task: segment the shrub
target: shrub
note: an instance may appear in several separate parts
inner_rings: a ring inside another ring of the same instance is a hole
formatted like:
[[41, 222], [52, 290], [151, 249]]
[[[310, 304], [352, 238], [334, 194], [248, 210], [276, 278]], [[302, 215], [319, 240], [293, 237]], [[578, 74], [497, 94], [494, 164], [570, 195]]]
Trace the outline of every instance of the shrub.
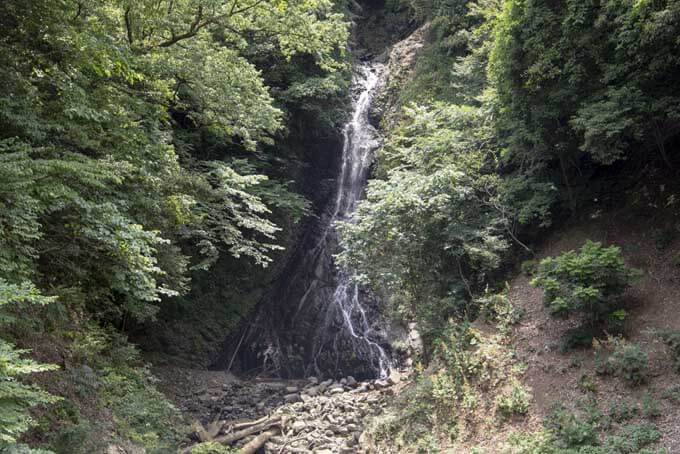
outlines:
[[643, 397], [642, 402], [642, 413], [645, 417], [649, 418], [653, 418], [661, 416], [661, 410], [659, 407], [659, 402], [652, 397], [650, 393], [646, 393]]
[[615, 401], [610, 404], [609, 409], [608, 416], [616, 422], [621, 422], [632, 419], [638, 414], [638, 410], [637, 406], [631, 403], [624, 401]]
[[527, 276], [533, 276], [537, 269], [538, 263], [536, 260], [526, 260], [521, 263], [521, 272]]
[[650, 423], [644, 423], [640, 424], [635, 424], [624, 427], [617, 435], [606, 437], [604, 445], [604, 452], [626, 454], [638, 453], [643, 448], [659, 440], [661, 435], [656, 426]]
[[585, 393], [590, 393], [594, 394], [597, 393], [597, 384], [594, 380], [590, 375], [583, 373], [579, 379], [578, 386], [581, 391]]
[[648, 361], [647, 354], [642, 350], [640, 346], [629, 342], [621, 338], [610, 338], [606, 341], [602, 342], [596, 342], [596, 348], [598, 351], [596, 358], [596, 371], [601, 374], [609, 374], [622, 378], [629, 384], [634, 386], [644, 383], [647, 377]]
[[486, 322], [495, 323], [502, 332], [507, 333], [513, 325], [517, 324], [523, 315], [520, 310], [514, 306], [508, 297], [506, 293], [495, 293], [485, 292], [485, 294], [475, 300], [475, 305], [479, 307], [480, 315]]
[[557, 406], [553, 410], [546, 423], [547, 428], [554, 434], [556, 443], [561, 448], [571, 448], [590, 445], [595, 445], [599, 444], [598, 437], [599, 416], [591, 411], [583, 415], [578, 415], [561, 406]]
[[511, 386], [509, 391], [498, 396], [496, 400], [496, 406], [498, 411], [503, 418], [508, 418], [514, 415], [525, 415], [529, 409], [531, 397], [529, 393], [519, 382], [514, 381]]
[[592, 326], [581, 326], [568, 330], [563, 337], [558, 348], [563, 354], [573, 350], [581, 348], [588, 348], [592, 346], [593, 340], [598, 333]]
[[181, 438], [180, 428], [180, 415], [178, 411], [153, 385], [154, 378], [146, 368], [119, 367], [105, 369], [101, 379], [102, 385], [101, 395], [104, 405], [111, 409], [118, 433], [126, 438], [146, 448], [147, 452], [154, 453], [168, 452], [176, 446]]
[[[31, 409], [37, 406], [53, 403], [60, 400], [35, 386], [24, 384], [20, 381], [24, 376], [35, 373], [57, 369], [54, 365], [39, 364], [24, 357], [28, 350], [16, 349], [14, 345], [0, 338], [0, 452], [6, 445], [13, 445], [22, 434], [36, 424], [30, 413]], [[0, 278], [0, 328], [11, 325], [15, 319], [12, 311], [28, 305], [45, 305], [52, 302], [53, 298], [42, 296], [32, 283], [12, 284]]]
[[582, 247], [579, 252], [571, 251], [566, 252], [557, 257], [546, 258], [540, 262], [532, 284], [543, 289], [545, 293], [545, 303], [553, 315], [567, 315], [571, 313], [580, 313], [590, 324], [601, 320], [616, 309], [615, 303], [617, 298], [627, 289], [634, 278], [639, 275], [638, 271], [626, 267], [618, 247], [604, 247], [599, 243], [588, 240]]
[[659, 335], [669, 348], [670, 352], [671, 359], [673, 366], [677, 372], [680, 372], [680, 331], [665, 331], [659, 333]]
[[662, 397], [671, 401], [676, 404], [680, 404], [680, 385], [675, 385], [663, 391]]
[[551, 432], [547, 430], [539, 430], [541, 431], [526, 433], [512, 433], [508, 438], [508, 443], [501, 452], [504, 454], [555, 454], [559, 452], [555, 445], [556, 440]]
[[625, 331], [626, 326], [626, 322], [628, 319], [628, 314], [624, 309], [619, 309], [614, 311], [607, 315], [607, 333], [614, 335], [622, 335]]

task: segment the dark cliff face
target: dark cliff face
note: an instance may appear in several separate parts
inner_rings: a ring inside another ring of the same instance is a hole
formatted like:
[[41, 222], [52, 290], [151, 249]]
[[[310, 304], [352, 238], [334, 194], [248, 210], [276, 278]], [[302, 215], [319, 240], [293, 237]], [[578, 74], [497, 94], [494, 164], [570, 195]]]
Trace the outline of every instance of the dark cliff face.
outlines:
[[[215, 357], [214, 368], [229, 368], [245, 373], [254, 372], [291, 377], [320, 374], [313, 366], [319, 326], [324, 326], [331, 330], [340, 331], [342, 319], [327, 321], [328, 315], [325, 311], [326, 302], [332, 298], [335, 285], [335, 267], [332, 254], [338, 249], [334, 231], [328, 232], [332, 217], [343, 146], [343, 136], [340, 130], [334, 134], [324, 137], [297, 136], [298, 146], [305, 146], [307, 151], [303, 174], [299, 180], [303, 194], [313, 203], [313, 214], [303, 221], [276, 276], [254, 311], [225, 342], [223, 350]], [[353, 372], [358, 376], [374, 374], [369, 370], [361, 371], [361, 362], [357, 359], [356, 364], [342, 367], [349, 373]], [[328, 365], [330, 358], [320, 360], [327, 374], [331, 374]], [[344, 350], [351, 351], [351, 346], [345, 346]]]
[[318, 230], [319, 216], [325, 209], [333, 193], [342, 146], [342, 137], [339, 127], [320, 120], [308, 112], [292, 112], [288, 135], [277, 142], [278, 153], [287, 159], [283, 168], [275, 170], [281, 173], [280, 179], [294, 181], [294, 189], [311, 202], [313, 215], [294, 225], [289, 218], [276, 213], [275, 223], [284, 228], [277, 238], [286, 249], [273, 258], [275, 262], [266, 269], [245, 260], [240, 260], [227, 256], [221, 257], [209, 270], [193, 273], [191, 292], [186, 296], [164, 301], [156, 322], [135, 328], [129, 335], [152, 358], [161, 359], [193, 367], [223, 363], [225, 333], [239, 332], [245, 316], [245, 325], [251, 323], [253, 309], [276, 294], [280, 294], [284, 276], [297, 266], [299, 246], [310, 243]]
[[288, 119], [286, 136], [277, 139], [274, 151], [267, 155], [275, 157], [276, 161], [268, 163], [270, 178], [293, 182], [291, 188], [309, 200], [313, 214], [295, 225], [287, 213], [273, 212], [274, 222], [283, 229], [277, 236], [277, 242], [286, 248], [273, 256], [273, 263], [266, 269], [244, 259], [236, 259], [225, 254], [208, 270], [193, 272], [190, 294], [164, 301], [156, 321], [135, 327], [130, 332], [130, 336], [151, 358], [194, 367], [218, 363], [224, 351], [225, 335], [239, 330], [244, 319], [249, 323], [254, 309], [276, 292], [282, 277], [295, 261], [297, 247], [312, 240], [320, 214], [324, 211], [333, 192], [342, 147], [341, 122], [333, 123], [334, 118], [344, 115], [346, 99], [337, 98], [325, 101], [328, 107], [323, 118], [312, 112], [287, 106]]
[[[271, 286], [247, 320], [225, 341], [223, 350], [215, 357], [214, 366], [247, 373], [254, 372], [290, 377], [313, 375], [337, 376], [350, 374], [362, 378], [375, 377], [378, 369], [375, 358], [376, 349], [381, 348], [373, 341], [381, 336], [378, 328], [374, 328], [368, 320], [378, 319], [379, 303], [363, 288], [341, 287], [332, 255], [337, 252], [337, 239], [332, 225], [337, 215], [337, 198], [343, 151], [343, 131], [324, 137], [317, 137], [307, 128], [301, 128], [292, 140], [298, 146], [307, 148], [304, 170], [298, 181], [305, 196], [312, 201], [314, 214], [304, 221]], [[410, 26], [408, 18], [391, 13], [386, 17], [383, 3], [378, 1], [362, 3], [355, 16], [354, 45], [353, 54], [360, 59], [384, 61], [388, 46], [406, 32]], [[362, 302], [361, 311], [345, 310], [330, 304], [339, 292], [353, 292], [349, 297]], [[347, 332], [347, 323], [361, 325], [371, 333], [367, 342], [353, 332]], [[364, 171], [361, 177], [364, 182], [367, 176]], [[376, 124], [376, 118], [371, 117], [371, 123]], [[357, 91], [355, 86], [354, 95], [356, 101]]]

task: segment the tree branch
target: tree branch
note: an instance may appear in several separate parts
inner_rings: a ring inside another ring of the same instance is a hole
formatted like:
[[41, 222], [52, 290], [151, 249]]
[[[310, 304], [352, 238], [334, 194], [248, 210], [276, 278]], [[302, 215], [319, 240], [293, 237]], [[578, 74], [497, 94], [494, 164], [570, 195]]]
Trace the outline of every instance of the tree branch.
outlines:
[[203, 16], [203, 7], [201, 4], [198, 8], [194, 21], [191, 23], [188, 31], [184, 33], [177, 35], [172, 30], [171, 34], [171, 38], [159, 44], [158, 47], [169, 47], [175, 44], [180, 41], [194, 36], [204, 27], [208, 25], [208, 21], [201, 23]]
[[129, 6], [128, 6], [125, 11], [124, 16], [127, 35], [127, 38], [130, 46], [132, 46], [133, 42], [133, 36], [131, 19], [130, 14], [131, 7]]
[[203, 7], [199, 5], [199, 7], [194, 20], [186, 32], [181, 34], [175, 34], [173, 31], [171, 38], [158, 44], [158, 47], [170, 47], [178, 42], [192, 37], [198, 34], [199, 31], [208, 26], [217, 24], [226, 19], [244, 13], [257, 7], [267, 0], [258, 0], [251, 4], [236, 10], [237, 0], [235, 0], [229, 12], [219, 15], [206, 18], [203, 18]]

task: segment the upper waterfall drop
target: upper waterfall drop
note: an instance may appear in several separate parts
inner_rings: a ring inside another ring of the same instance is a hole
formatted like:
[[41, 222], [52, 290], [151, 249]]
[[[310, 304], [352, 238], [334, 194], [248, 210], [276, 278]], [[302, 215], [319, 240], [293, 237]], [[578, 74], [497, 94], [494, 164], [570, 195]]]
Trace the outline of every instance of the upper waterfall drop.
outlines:
[[379, 63], [361, 63], [356, 68], [353, 86], [359, 89], [359, 97], [354, 100], [352, 117], [343, 128], [343, 141], [342, 162], [333, 217], [333, 221], [344, 218], [354, 210], [356, 202], [363, 192], [372, 158], [372, 151], [379, 146], [378, 133], [369, 121], [369, 112], [376, 90], [385, 70], [384, 65]]

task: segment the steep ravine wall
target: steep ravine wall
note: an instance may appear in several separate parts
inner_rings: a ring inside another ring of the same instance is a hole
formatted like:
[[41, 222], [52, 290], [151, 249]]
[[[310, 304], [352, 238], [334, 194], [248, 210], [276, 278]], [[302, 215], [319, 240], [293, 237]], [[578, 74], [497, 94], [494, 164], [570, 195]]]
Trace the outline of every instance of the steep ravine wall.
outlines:
[[[359, 317], [369, 321], [364, 327], [372, 336], [368, 343], [357, 349], [357, 337], [353, 331], [349, 335], [342, 335], [342, 325], [349, 321], [346, 312], [344, 321], [341, 312], [332, 313], [328, 309], [329, 301], [338, 296], [338, 280], [332, 255], [338, 250], [333, 231], [327, 239], [329, 228], [334, 220], [334, 205], [324, 192], [326, 201], [315, 205], [315, 216], [307, 220], [296, 245], [292, 249], [274, 284], [264, 296], [251, 316], [225, 341], [223, 351], [215, 358], [214, 367], [243, 372], [254, 372], [291, 377], [310, 375], [334, 375], [353, 374], [359, 377], [369, 377], [376, 374], [375, 359], [367, 362], [363, 355], [373, 356], [370, 351], [383, 349], [373, 342], [381, 336], [371, 322], [378, 314], [379, 302], [365, 289], [352, 290], [355, 302], [364, 301]], [[383, 4], [372, 3], [363, 5], [355, 17], [354, 44], [368, 46], [353, 50], [356, 60], [374, 61], [382, 75], [389, 50], [386, 46], [396, 41], [413, 27], [412, 21], [392, 13], [386, 18]], [[371, 121], [376, 127], [380, 119], [371, 111]], [[355, 84], [353, 97], [360, 97], [359, 86]], [[381, 92], [386, 85], [378, 80]], [[340, 169], [336, 168], [336, 177], [340, 176]], [[342, 154], [337, 150], [336, 160]]]

